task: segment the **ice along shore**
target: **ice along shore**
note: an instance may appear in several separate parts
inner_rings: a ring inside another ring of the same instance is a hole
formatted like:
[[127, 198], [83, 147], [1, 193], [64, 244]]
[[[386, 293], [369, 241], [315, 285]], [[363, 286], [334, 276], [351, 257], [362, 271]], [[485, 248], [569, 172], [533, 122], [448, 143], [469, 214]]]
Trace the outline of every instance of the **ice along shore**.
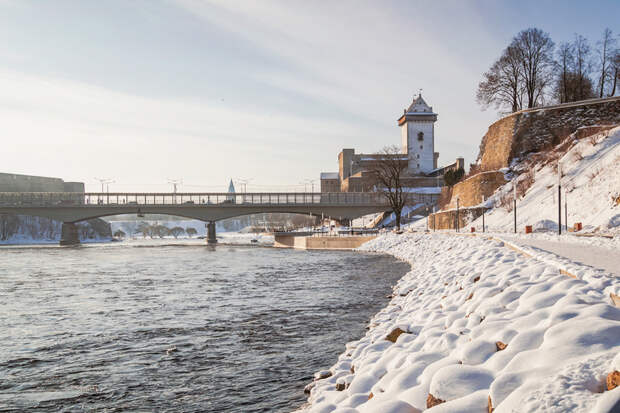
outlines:
[[584, 266], [578, 280], [561, 274], [557, 266], [518, 253], [496, 240], [441, 234], [386, 234], [364, 245], [359, 249], [391, 254], [410, 263], [413, 268], [395, 285], [391, 302], [371, 319], [368, 332], [360, 340], [348, 343], [336, 363], [328, 370], [317, 373], [310, 387], [309, 403], [302, 411], [316, 413], [395, 413], [416, 412], [430, 409], [434, 412], [565, 412], [569, 411], [610, 412], [620, 403], [620, 386], [610, 391], [618, 377], [612, 373], [620, 370], [620, 309], [613, 305], [609, 293], [620, 294], [620, 280], [600, 271]]

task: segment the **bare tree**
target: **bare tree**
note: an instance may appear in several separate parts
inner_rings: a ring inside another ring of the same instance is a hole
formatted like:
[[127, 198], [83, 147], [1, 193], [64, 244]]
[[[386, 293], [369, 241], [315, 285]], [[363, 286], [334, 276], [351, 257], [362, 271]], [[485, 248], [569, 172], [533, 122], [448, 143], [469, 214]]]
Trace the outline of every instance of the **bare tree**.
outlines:
[[514, 47], [510, 46], [504, 50], [502, 55], [483, 76], [484, 80], [479, 83], [477, 93], [477, 99], [478, 103], [485, 107], [493, 105], [497, 108], [510, 106], [512, 113], [522, 109], [522, 98], [523, 94], [522, 75], [521, 67], [517, 52]]
[[184, 233], [185, 233], [185, 229], [179, 226], [175, 226], [169, 230], [169, 234], [173, 235], [175, 239], [177, 238]]
[[589, 77], [592, 65], [591, 62], [591, 50], [587, 39], [580, 35], [576, 34], [573, 42], [574, 58], [574, 67], [573, 71], [575, 75], [575, 90], [574, 101], [588, 99], [594, 97], [594, 94], [592, 88], [587, 86], [593, 84]]
[[608, 27], [603, 31], [603, 36], [601, 40], [597, 42], [598, 67], [599, 77], [598, 85], [599, 93], [599, 97], [602, 98], [605, 92], [605, 85], [608, 80], [612, 81], [613, 68], [614, 64], [613, 60], [615, 56], [614, 55], [616, 51], [616, 40], [613, 36], [612, 32]]
[[612, 58], [613, 68], [612, 70], [613, 78], [612, 86], [610, 91], [609, 96], [614, 96], [616, 92], [617, 81], [620, 77], [620, 49], [616, 49]]
[[529, 28], [518, 33], [513, 39], [511, 46], [514, 47], [521, 63], [524, 87], [528, 102], [526, 107], [531, 108], [536, 106], [544, 100], [544, 94], [546, 89], [553, 77], [553, 68], [554, 64], [553, 57], [554, 43], [548, 34], [537, 28]]
[[192, 227], [189, 227], [185, 230], [187, 234], [190, 238], [198, 233], [196, 229]]
[[566, 41], [559, 46], [558, 53], [558, 59], [555, 66], [559, 69], [559, 71], [556, 89], [556, 93], [559, 103], [565, 103], [570, 101], [569, 99], [568, 80], [574, 63], [573, 48], [571, 44]]
[[402, 153], [397, 145], [385, 146], [369, 167], [369, 171], [375, 183], [375, 187], [376, 191], [381, 193], [387, 199], [396, 218], [396, 228], [400, 231], [401, 214], [403, 209], [407, 202], [407, 193], [403, 191], [402, 180], [403, 174], [407, 168], [407, 162], [406, 155]]

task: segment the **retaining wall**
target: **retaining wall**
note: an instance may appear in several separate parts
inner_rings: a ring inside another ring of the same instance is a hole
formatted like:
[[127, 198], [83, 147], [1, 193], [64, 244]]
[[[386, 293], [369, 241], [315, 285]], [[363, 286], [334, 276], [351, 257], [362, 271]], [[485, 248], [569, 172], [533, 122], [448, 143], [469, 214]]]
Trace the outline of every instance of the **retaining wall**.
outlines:
[[597, 99], [525, 110], [519, 111], [505, 117], [492, 124], [482, 139], [478, 159], [479, 165], [482, 171], [495, 170], [509, 166], [511, 161], [529, 153], [536, 152], [557, 144], [580, 127], [605, 124], [620, 124], [620, 96], [611, 98]]

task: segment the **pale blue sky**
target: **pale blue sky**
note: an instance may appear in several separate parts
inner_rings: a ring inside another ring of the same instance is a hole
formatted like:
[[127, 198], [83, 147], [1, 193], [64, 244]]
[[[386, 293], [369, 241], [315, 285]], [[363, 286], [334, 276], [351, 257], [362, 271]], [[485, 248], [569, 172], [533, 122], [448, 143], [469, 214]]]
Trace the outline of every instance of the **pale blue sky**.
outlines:
[[468, 164], [475, 159], [482, 134], [497, 116], [494, 110], [482, 112], [475, 102], [475, 90], [480, 77], [518, 30], [534, 26], [549, 32], [556, 43], [571, 39], [575, 31], [596, 42], [605, 26], [619, 32], [620, 1], [544, 1], [400, 1], [282, 2], [170, 0], [166, 1], [56, 1], [0, 0], [0, 113], [3, 159], [0, 171], [51, 176], [84, 181], [89, 191], [100, 188], [93, 177], [114, 178], [113, 191], [166, 190], [168, 178], [183, 179], [185, 191], [225, 191], [230, 178], [252, 178], [248, 190], [291, 189], [305, 179], [318, 179], [319, 171], [337, 171], [337, 153], [346, 146], [369, 153], [401, 140], [396, 120], [418, 89], [439, 114], [435, 145], [443, 164], [462, 154]]

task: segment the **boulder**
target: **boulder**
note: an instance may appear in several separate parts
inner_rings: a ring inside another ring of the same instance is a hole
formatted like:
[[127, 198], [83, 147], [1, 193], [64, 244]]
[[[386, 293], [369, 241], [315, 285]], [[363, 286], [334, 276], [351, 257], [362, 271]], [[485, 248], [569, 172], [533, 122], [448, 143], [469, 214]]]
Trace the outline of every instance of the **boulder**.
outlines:
[[406, 331], [404, 331], [397, 327], [397, 328], [387, 335], [386, 340], [390, 341], [393, 343], [395, 343], [397, 339], [401, 334], [406, 333]]
[[609, 373], [606, 380], [607, 388], [607, 390], [612, 390], [617, 387], [620, 386], [620, 372], [618, 371], [614, 371], [610, 373]]
[[427, 398], [427, 402], [426, 403], [428, 409], [437, 405], [445, 402], [445, 400], [442, 400], [435, 397], [431, 394], [429, 393]]
[[497, 350], [497, 351], [501, 351], [505, 349], [507, 346], [508, 345], [500, 341], [498, 341], [495, 343]]
[[319, 380], [328, 378], [332, 376], [332, 372], [328, 370], [323, 370], [314, 374], [314, 380]]

